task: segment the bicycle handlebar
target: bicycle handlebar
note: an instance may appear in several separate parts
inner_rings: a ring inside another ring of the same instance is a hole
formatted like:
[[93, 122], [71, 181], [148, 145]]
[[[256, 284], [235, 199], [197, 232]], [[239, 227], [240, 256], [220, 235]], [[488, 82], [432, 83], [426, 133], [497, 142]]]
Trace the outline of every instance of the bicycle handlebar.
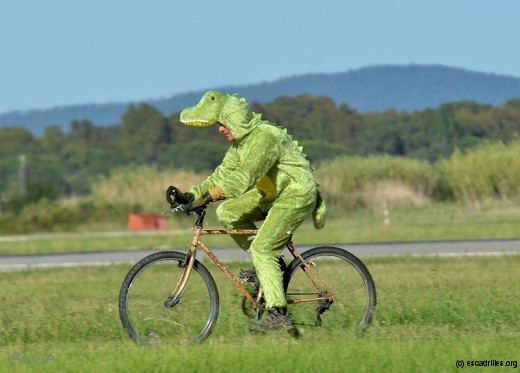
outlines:
[[[195, 225], [201, 229], [203, 228], [203, 224], [206, 212], [208, 205], [203, 205], [188, 212], [187, 215], [195, 214], [198, 216]], [[161, 213], [164, 215], [171, 213], [182, 212], [174, 209], [180, 204], [176, 203], [171, 205], [172, 208]]]
[[[209, 205], [205, 205], [195, 208], [187, 213], [188, 215], [195, 214], [200, 216], [205, 211], [208, 206]], [[177, 207], [182, 204], [180, 204], [176, 203], [171, 205], [172, 208], [161, 213], [164, 215], [171, 213], [175, 213], [184, 212], [182, 211], [176, 210], [176, 206]]]

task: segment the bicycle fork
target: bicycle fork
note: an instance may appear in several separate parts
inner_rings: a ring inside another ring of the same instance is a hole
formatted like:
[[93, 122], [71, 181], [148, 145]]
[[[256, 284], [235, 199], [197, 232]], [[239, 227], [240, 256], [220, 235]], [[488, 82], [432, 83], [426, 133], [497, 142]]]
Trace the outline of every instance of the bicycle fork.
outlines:
[[179, 280], [171, 294], [164, 302], [165, 307], [171, 308], [177, 305], [180, 301], [180, 296], [192, 272], [196, 257], [196, 242], [198, 239], [198, 235], [196, 235], [188, 252], [184, 261], [184, 262], [178, 264], [180, 268], [184, 268], [180, 276]]

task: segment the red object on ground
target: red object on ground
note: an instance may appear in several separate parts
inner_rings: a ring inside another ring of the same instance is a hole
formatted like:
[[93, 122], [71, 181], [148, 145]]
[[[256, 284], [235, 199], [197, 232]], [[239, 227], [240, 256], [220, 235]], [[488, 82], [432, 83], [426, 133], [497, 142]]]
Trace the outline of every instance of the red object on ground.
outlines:
[[128, 217], [128, 226], [129, 230], [133, 231], [144, 230], [162, 230], [166, 229], [167, 225], [167, 219], [163, 216], [159, 214], [151, 213], [131, 213]]

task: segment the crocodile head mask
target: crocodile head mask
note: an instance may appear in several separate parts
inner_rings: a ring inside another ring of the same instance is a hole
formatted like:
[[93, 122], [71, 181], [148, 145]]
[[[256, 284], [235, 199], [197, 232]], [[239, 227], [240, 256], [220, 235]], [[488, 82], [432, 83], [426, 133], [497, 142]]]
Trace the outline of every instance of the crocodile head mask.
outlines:
[[235, 140], [239, 140], [246, 136], [261, 120], [261, 116], [250, 111], [248, 102], [243, 98], [238, 98], [237, 95], [230, 95], [222, 92], [212, 91], [208, 91], [201, 99], [197, 105], [186, 109], [181, 112], [180, 119], [182, 123], [189, 126], [204, 127], [219, 123], [225, 126], [233, 136]]

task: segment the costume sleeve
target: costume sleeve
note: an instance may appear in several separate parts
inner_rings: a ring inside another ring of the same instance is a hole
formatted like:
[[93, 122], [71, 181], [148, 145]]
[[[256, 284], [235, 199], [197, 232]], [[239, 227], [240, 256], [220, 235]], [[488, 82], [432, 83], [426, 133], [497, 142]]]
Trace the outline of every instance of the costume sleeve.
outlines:
[[230, 147], [226, 153], [222, 162], [209, 177], [200, 184], [191, 188], [189, 192], [193, 193], [195, 199], [199, 198], [205, 193], [209, 191], [215, 187], [219, 181], [231, 174], [240, 164], [239, 158], [236, 150], [234, 147]]
[[275, 134], [271, 132], [266, 131], [259, 133], [254, 133], [255, 136], [247, 140], [250, 141], [247, 154], [245, 154], [239, 167], [238, 167], [226, 176], [219, 179], [215, 186], [220, 187], [224, 192], [227, 197], [234, 198], [243, 194], [259, 182], [273, 166], [279, 157], [281, 152], [281, 143]]

